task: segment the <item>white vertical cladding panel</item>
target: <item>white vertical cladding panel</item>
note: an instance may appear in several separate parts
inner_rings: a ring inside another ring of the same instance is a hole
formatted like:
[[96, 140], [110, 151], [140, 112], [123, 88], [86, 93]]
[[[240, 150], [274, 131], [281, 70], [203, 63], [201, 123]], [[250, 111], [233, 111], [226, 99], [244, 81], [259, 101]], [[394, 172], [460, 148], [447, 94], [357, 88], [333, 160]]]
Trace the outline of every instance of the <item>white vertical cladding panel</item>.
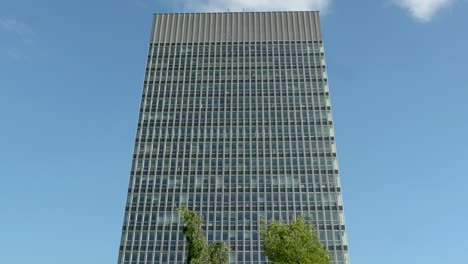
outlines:
[[181, 42], [184, 43], [188, 42], [192, 34], [191, 19], [191, 14], [186, 13], [183, 17], [184, 17], [183, 21], [184, 33], [181, 38]]
[[177, 15], [169, 16], [170, 25], [170, 29], [167, 31], [166, 38], [167, 36], [166, 41], [167, 43], [171, 43], [175, 41], [175, 36], [174, 38], [175, 33], [176, 32], [174, 32], [177, 27]]
[[232, 17], [231, 13], [227, 13], [226, 16], [226, 37], [227, 41], [232, 41], [233, 37], [233, 32], [232, 27], [233, 29], [232, 22]]
[[175, 28], [173, 29], [181, 29], [179, 30], [175, 30], [175, 36], [173, 36], [173, 40], [170, 41], [173, 42], [180, 42], [180, 36], [184, 33], [182, 32], [183, 28], [182, 19], [182, 14], [177, 14], [179, 15], [175, 16]]
[[254, 40], [257, 41], [261, 41], [262, 39], [260, 32], [262, 27], [260, 25], [260, 14], [254, 13], [254, 20], [253, 20], [255, 27], [254, 36]]
[[152, 43], [156, 43], [159, 42], [159, 38], [158, 35], [160, 34], [161, 22], [161, 16], [159, 15], [154, 15], [154, 22], [152, 34]]
[[159, 42], [156, 40], [158, 39], [156, 33], [157, 35], [160, 31], [159, 32], [161, 16], [156, 16], [156, 14], [153, 18], [153, 26], [151, 38], [151, 43], [155, 43]]
[[187, 37], [186, 42], [193, 42], [194, 31], [193, 29], [194, 19], [194, 15], [192, 14], [188, 14], [187, 19]]
[[265, 13], [259, 13], [258, 15], [257, 13], [258, 19], [257, 18], [258, 24], [258, 33], [259, 41], [264, 41], [266, 38], [266, 34], [265, 27], [266, 29], [265, 22]]
[[238, 35], [239, 23], [236, 14], [232, 14], [231, 17], [231, 23], [232, 39], [233, 43], [235, 40], [238, 40]]
[[314, 38], [312, 34], [312, 32], [310, 20], [310, 14], [306, 13], [305, 13], [303, 17], [304, 28], [306, 35], [307, 38], [312, 39]]
[[298, 25], [299, 37], [301, 40], [304, 39], [306, 39], [306, 34], [304, 28], [304, 13], [300, 13], [300, 15], [298, 17], [298, 22], [297, 20]]
[[316, 40], [321, 39], [322, 39], [320, 27], [320, 21], [319, 17], [314, 15], [313, 17], [314, 21], [314, 24], [311, 26], [314, 28], [315, 32], [314, 31], [314, 36], [316, 36]]
[[213, 32], [211, 30], [211, 13], [204, 16], [205, 20], [204, 22], [204, 26], [202, 30], [205, 34], [203, 35], [205, 36], [202, 41], [211, 42], [213, 42], [212, 41], [211, 37]]
[[280, 33], [280, 38], [279, 40], [283, 41], [289, 39], [288, 34], [288, 25], [287, 14], [286, 12], [282, 12], [281, 15], [280, 24], [281, 22]]
[[213, 42], [230, 41], [238, 42], [255, 41], [283, 41], [287, 40], [304, 41], [308, 41], [321, 40], [320, 24], [318, 12], [306, 11], [302, 12], [245, 12], [223, 13], [204, 13], [164, 14], [156, 14], [153, 21], [152, 42], [175, 43]]
[[266, 33], [264, 20], [265, 14], [266, 13], [259, 13], [257, 14], [258, 28], [258, 35], [259, 41], [264, 41], [266, 39], [265, 34]]
[[[154, 43], [154, 35], [155, 29], [157, 22], [156, 23], [157, 17], [155, 16], [153, 16], [152, 28], [151, 31], [150, 40], [150, 44], [153, 43]], [[152, 56], [153, 51], [150, 52], [152, 53], [148, 55], [151, 55]]]
[[293, 17], [293, 13], [285, 13], [286, 17], [287, 33], [286, 35], [287, 39], [292, 40], [297, 40], [294, 37], [294, 26]]
[[249, 18], [248, 16], [239, 14], [240, 19], [242, 22], [242, 27], [240, 28], [242, 37], [240, 40], [240, 41], [244, 42], [248, 41], [249, 31], [248, 26], [247, 26], [249, 22]]
[[195, 14], [191, 14], [192, 19], [191, 17], [190, 21], [191, 23], [189, 27], [192, 32], [189, 40], [188, 41], [192, 42], [196, 42], [195, 40], [197, 36], [198, 18], [199, 17]]
[[241, 23], [238, 17], [237, 13], [233, 14], [233, 30], [234, 34], [233, 37], [233, 41], [239, 41], [240, 37], [240, 32], [241, 28], [240, 27]]
[[239, 16], [237, 12], [234, 16], [235, 25], [234, 23], [236, 33], [236, 37], [234, 41], [242, 41], [242, 26], [243, 24], [240, 16]]
[[228, 23], [229, 33], [228, 38], [231, 40], [229, 41], [234, 41], [236, 33], [236, 27], [234, 15], [233, 13], [228, 13]]
[[271, 20], [272, 40], [278, 40], [278, 18], [277, 20], [278, 13], [275, 12], [270, 14], [271, 16], [270, 20]]
[[317, 40], [322, 39], [321, 26], [320, 19], [317, 11], [314, 16], [315, 20], [315, 21], [316, 32]]
[[277, 23], [278, 22], [276, 18], [276, 17], [278, 13], [271, 13], [270, 16], [271, 26], [272, 34], [271, 38], [276, 40], [278, 39], [277, 35], [278, 36], [277, 32], [278, 28]]
[[218, 42], [222, 40], [222, 34], [220, 30], [221, 27], [220, 22], [220, 13], [214, 13], [213, 19], [214, 33], [214, 41]]
[[258, 41], [258, 37], [257, 31], [259, 30], [258, 13], [252, 12], [251, 11], [250, 20], [250, 28], [251, 34], [250, 32], [251, 37], [251, 41]]
[[168, 23], [167, 16], [169, 15], [163, 15], [161, 19], [162, 23], [161, 24], [160, 33], [159, 37], [160, 37], [159, 41], [162, 43], [164, 43], [166, 30], [167, 30], [168, 25], [167, 21]]
[[245, 27], [246, 31], [246, 40], [247, 42], [252, 41], [252, 37], [251, 39], [252, 33], [252, 23], [251, 14], [253, 13], [248, 12], [246, 18], [246, 23]]
[[317, 33], [315, 25], [315, 17], [313, 16], [309, 16], [310, 20], [311, 20], [310, 22], [310, 26], [313, 31], [312, 35], [315, 36]]
[[199, 29], [200, 25], [200, 21], [201, 17], [196, 14], [193, 14], [193, 15], [192, 36], [191, 42], [199, 42], [198, 40], [200, 33], [198, 29]]
[[295, 12], [292, 15], [292, 22], [294, 30], [294, 36], [295, 40], [300, 40], [300, 36], [299, 23], [298, 24], [299, 17], [301, 13]]
[[212, 27], [213, 25], [213, 14], [211, 13], [206, 16], [206, 26], [204, 30], [206, 31], [208, 39], [208, 42], [212, 42], [214, 41], [213, 34], [214, 36], [214, 31]]
[[232, 39], [232, 19], [230, 14], [228, 12], [226, 15], [225, 13], [226, 21], [226, 28], [225, 26], [226, 32], [226, 39], [227, 41], [231, 41]]
[[298, 16], [301, 14], [297, 12], [293, 12], [295, 13], [292, 13], [292, 25], [294, 29], [294, 38], [295, 40], [299, 40], [301, 39], [300, 36], [301, 36], [300, 33], [298, 19], [299, 21]]
[[249, 13], [245, 14], [247, 15], [242, 16], [243, 18], [243, 28], [242, 30], [244, 34], [243, 35], [243, 40], [244, 42], [248, 42], [249, 40]]
[[280, 23], [281, 23], [280, 32], [281, 32], [280, 39], [281, 40], [289, 39], [288, 34], [288, 26], [287, 13], [285, 12], [281, 12], [281, 16]]
[[204, 21], [203, 16], [201, 16], [197, 14], [195, 17], [196, 17], [197, 23], [197, 27], [195, 28], [196, 32], [195, 37], [195, 42], [202, 42], [203, 36], [202, 27], [203, 29]]
[[182, 42], [183, 39], [185, 39], [185, 29], [186, 31], [185, 22], [185, 14], [180, 14], [179, 17], [179, 26], [181, 30], [180, 31], [178, 35], [178, 41], [176, 42]]
[[204, 27], [204, 16], [201, 16], [197, 14], [196, 16], [198, 21], [197, 21], [198, 23], [196, 29], [197, 34], [195, 36], [195, 42], [202, 42], [204, 35], [203, 37], [204, 32], [202, 32], [202, 28]]
[[223, 37], [222, 36], [222, 41], [228, 41], [228, 19], [229, 21], [228, 14], [226, 13], [222, 13], [221, 17], [221, 21], [222, 25], [221, 29]]
[[162, 42], [165, 43], [169, 43], [169, 41], [167, 37], [168, 36], [172, 29], [171, 21], [171, 17], [173, 16], [167, 15], [164, 16], [164, 21], [166, 25], [163, 32], [162, 37]]
[[161, 41], [163, 37], [162, 37], [165, 26], [165, 24], [164, 15], [161, 15], [158, 20], [159, 20], [158, 26], [157, 28], [155, 27], [156, 32], [155, 37], [155, 42], [163, 42]]
[[314, 32], [313, 31], [313, 36], [317, 36], [319, 33], [317, 29], [316, 21], [315, 16], [310, 16], [311, 20], [311, 28], [313, 28]]
[[257, 34], [254, 32], [257, 31], [258, 27], [256, 23], [256, 17], [255, 13], [251, 12], [249, 14], [249, 41], [257, 41], [257, 39], [255, 37]]
[[217, 37], [216, 25], [217, 27], [216, 20], [216, 13], [211, 13], [209, 17], [210, 17], [209, 24], [209, 30], [210, 38], [210, 42], [214, 42], [217, 41], [216, 35]]
[[306, 21], [306, 13], [302, 13], [304, 14], [301, 14], [299, 24], [300, 22], [300, 26], [302, 29], [302, 35], [304, 39], [310, 39], [310, 35], [308, 29], [308, 27]]
[[230, 26], [231, 36], [232, 41], [235, 41], [233, 40], [237, 39], [237, 22], [235, 13], [229, 13]]
[[186, 38], [186, 29], [187, 31], [186, 22], [186, 15], [188, 14], [180, 14], [179, 19], [179, 24], [181, 29], [179, 35], [178, 33], [178, 38], [177, 42], [186, 42], [184, 41]]
[[309, 18], [309, 14], [305, 13], [302, 18], [303, 20], [304, 29], [305, 33], [305, 38], [308, 39], [313, 39], [312, 34], [312, 32], [310, 26]]
[[248, 36], [249, 32], [248, 25], [248, 12], [247, 15], [241, 15], [242, 19], [242, 29], [241, 27], [242, 33], [242, 40], [240, 40], [244, 42], [248, 41]]
[[222, 32], [222, 36], [221, 41], [227, 41], [226, 31], [227, 33], [226, 27], [227, 17], [225, 13], [221, 14], [221, 24], [220, 31]]
[[207, 38], [205, 39], [209, 42], [213, 42], [214, 41], [213, 36], [214, 34], [212, 26], [213, 26], [213, 14], [211, 13], [206, 16], [205, 26], [204, 30], [206, 33]]
[[310, 38], [314, 39], [314, 35], [315, 29], [313, 27], [313, 21], [310, 14], [305, 14], [304, 18], [305, 20], [306, 31], [308, 32]]
[[165, 15], [163, 18], [164, 24], [164, 26], [162, 30], [161, 37], [161, 41], [162, 43], [166, 43], [167, 39], [166, 36], [168, 31], [169, 32], [170, 32], [170, 28], [169, 30], [170, 24], [170, 19], [169, 15]]
[[243, 26], [242, 27], [243, 36], [242, 39], [243, 42], [247, 42], [249, 37], [249, 27], [248, 29], [249, 23], [249, 17], [247, 12], [246, 15], [241, 15], [242, 19]]
[[246, 34], [243, 31], [243, 24], [244, 26], [243, 16], [239, 16], [239, 15], [237, 12], [235, 16], [236, 17], [237, 23], [237, 33], [238, 33], [237, 37], [237, 41], [243, 41], [244, 37], [243, 38], [243, 34]]
[[265, 40], [272, 39], [271, 34], [271, 26], [270, 13], [263, 13], [263, 17], [265, 28], [264, 32], [265, 36]]
[[276, 40], [282, 40], [282, 33], [283, 29], [282, 22], [282, 13], [274, 13], [274, 30], [276, 34]]
[[181, 40], [185, 43], [186, 41], [187, 43], [190, 38], [191, 34], [192, 33], [189, 27], [190, 24], [191, 26], [191, 14], [184, 14], [184, 32], [183, 36]]
[[221, 17], [221, 25], [220, 29], [222, 36], [221, 41], [227, 41], [227, 34], [226, 36], [227, 29], [226, 25], [227, 21], [227, 15], [226, 13], [222, 13], [220, 17]]
[[295, 15], [298, 13], [296, 12], [290, 12], [292, 13], [288, 13], [288, 19], [289, 27], [291, 30], [290, 34], [289, 35], [293, 40], [297, 40], [299, 38], [296, 38], [296, 30], [295, 19]]
[[194, 18], [196, 26], [193, 27], [195, 34], [194, 32], [194, 36], [193, 41], [196, 42], [201, 42], [202, 36], [201, 38], [202, 33], [200, 29], [202, 28], [202, 22], [203, 24], [202, 16], [196, 14], [193, 16], [195, 16]]
[[255, 31], [257, 27], [255, 19], [255, 14], [251, 12], [249, 12], [248, 15], [248, 30], [247, 28], [248, 36], [248, 41], [255, 41]]
[[190, 38], [192, 33], [191, 26], [191, 14], [187, 14], [189, 13], [185, 14], [184, 15], [184, 33], [181, 39], [181, 41], [185, 43], [186, 41], [187, 43]]
[[309, 26], [307, 16], [308, 18], [308, 14], [304, 14], [302, 17], [302, 25], [304, 28], [304, 35], [306, 39], [311, 39], [313, 38], [311, 34], [311, 32]]
[[171, 42], [180, 42], [180, 40], [179, 39], [182, 32], [182, 22], [181, 17], [182, 19], [182, 14], [178, 14], [175, 18], [173, 30], [177, 31], [173, 33], [176, 33], [174, 34], [170, 33], [173, 35]]
[[313, 39], [315, 35], [315, 31], [314, 20], [315, 20], [313, 16], [309, 15], [308, 17], [307, 15], [307, 25], [310, 29], [310, 34]]
[[202, 15], [202, 25], [201, 32], [203, 33], [202, 36], [201, 42], [209, 41], [210, 32], [209, 31], [209, 17], [206, 15]]
[[276, 40], [280, 40], [279, 39], [280, 34], [278, 33], [279, 31], [280, 30], [278, 24], [279, 26], [280, 13], [279, 13], [276, 12], [271, 14], [271, 25], [273, 30], [273, 34], [272, 39]]
[[221, 13], [217, 13], [215, 14], [215, 18], [216, 36], [216, 40], [217, 42], [222, 41], [224, 41], [224, 34], [222, 28], [222, 15]]
[[175, 27], [175, 21], [176, 15], [172, 15], [167, 17], [169, 27], [166, 31], [165, 38], [165, 43], [171, 43], [173, 38], [173, 34]]
[[272, 37], [272, 34], [271, 13], [264, 13], [265, 32], [265, 41], [270, 39], [274, 39]]
[[298, 22], [298, 17], [299, 13], [297, 12], [293, 12], [295, 13], [291, 13], [291, 21], [294, 34], [293, 32], [294, 41], [295, 40], [300, 40], [298, 30], [298, 25], [297, 20]]
[[225, 33], [224, 39], [227, 41], [231, 41], [232, 37], [229, 33], [230, 32], [232, 32], [230, 28], [229, 27], [230, 24], [231, 26], [229, 14], [223, 14], [224, 20], [224, 35]]

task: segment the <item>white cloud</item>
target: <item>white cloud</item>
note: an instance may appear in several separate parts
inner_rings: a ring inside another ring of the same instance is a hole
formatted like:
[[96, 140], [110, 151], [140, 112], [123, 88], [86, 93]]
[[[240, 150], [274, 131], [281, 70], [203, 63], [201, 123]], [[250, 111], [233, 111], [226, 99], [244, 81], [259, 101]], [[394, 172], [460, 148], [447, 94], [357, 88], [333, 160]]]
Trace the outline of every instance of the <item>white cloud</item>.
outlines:
[[395, 0], [397, 5], [409, 11], [411, 15], [419, 21], [424, 22], [429, 22], [437, 12], [453, 3], [453, 0]]
[[7, 54], [12, 60], [17, 61], [24, 61], [28, 60], [28, 57], [18, 49], [16, 48], [12, 48], [7, 50]]
[[244, 11], [292, 11], [313, 10], [326, 11], [329, 7], [332, 0], [203, 0], [194, 0], [190, 1], [182, 0], [178, 2], [184, 10], [189, 11]]
[[[7, 18], [0, 18], [0, 37], [3, 41], [3, 47], [6, 50], [3, 50], [10, 59], [20, 62], [29, 60], [29, 57], [25, 51], [25, 47], [28, 45], [34, 44], [34, 32], [30, 26], [25, 23], [15, 19]], [[5, 34], [5, 36], [1, 35]]]
[[26, 24], [20, 21], [13, 19], [0, 18], [0, 29], [1, 29], [5, 31], [13, 33], [20, 37], [25, 43], [30, 43], [32, 40], [33, 30]]

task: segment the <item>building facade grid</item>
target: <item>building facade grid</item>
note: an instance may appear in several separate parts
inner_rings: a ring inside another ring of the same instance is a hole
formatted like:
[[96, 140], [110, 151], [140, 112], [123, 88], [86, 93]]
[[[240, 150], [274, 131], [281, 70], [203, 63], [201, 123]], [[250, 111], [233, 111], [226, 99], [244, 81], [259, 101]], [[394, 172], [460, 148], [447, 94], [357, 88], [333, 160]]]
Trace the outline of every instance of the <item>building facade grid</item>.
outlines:
[[[334, 264], [349, 264], [343, 209], [323, 44], [316, 23], [319, 15], [315, 12], [280, 12], [268, 14], [272, 17], [285, 17], [304, 14], [313, 25], [302, 29], [315, 28], [306, 38], [294, 37], [292, 41], [284, 38], [249, 40], [202, 41], [198, 38], [179, 37], [177, 31], [188, 35], [203, 23], [173, 22], [186, 15], [189, 20], [210, 21], [207, 17], [216, 17], [221, 14], [156, 14], [149, 51], [132, 166], [118, 263], [125, 264], [160, 263], [183, 263], [187, 253], [177, 208], [185, 206], [200, 213], [204, 219], [203, 228], [209, 242], [222, 240], [228, 242], [232, 250], [230, 257], [230, 263], [266, 263], [266, 258], [262, 256], [258, 225], [261, 218], [288, 220], [297, 215], [311, 216], [321, 239], [331, 253]], [[235, 13], [239, 22], [253, 13]], [[170, 22], [180, 29], [168, 32]], [[220, 40], [215, 35], [207, 40]]]

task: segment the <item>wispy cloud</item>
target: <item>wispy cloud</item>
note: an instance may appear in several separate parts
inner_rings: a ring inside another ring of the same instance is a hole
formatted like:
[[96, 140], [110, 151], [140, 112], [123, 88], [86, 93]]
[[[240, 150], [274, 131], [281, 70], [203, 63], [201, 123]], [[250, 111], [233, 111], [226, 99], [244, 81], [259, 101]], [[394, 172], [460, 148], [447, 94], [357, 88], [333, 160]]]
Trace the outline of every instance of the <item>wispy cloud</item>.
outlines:
[[[10, 59], [14, 61], [21, 62], [28, 61], [29, 59], [28, 51], [32, 44], [34, 44], [34, 38], [35, 34], [32, 28], [27, 24], [23, 22], [16, 19], [6, 18], [0, 18], [0, 37], [2, 41], [1, 45], [2, 51]], [[28, 49], [25, 48], [28, 46]]]
[[455, 0], [395, 0], [395, 3], [401, 7], [409, 11], [412, 16], [416, 19], [421, 22], [430, 22], [434, 15], [442, 9], [447, 7], [451, 5]]
[[18, 36], [22, 41], [26, 43], [30, 43], [32, 41], [32, 37], [34, 33], [31, 27], [29, 27], [26, 23], [19, 21], [15, 19], [4, 18], [0, 18], [0, 28], [4, 31], [12, 33]]
[[16, 48], [11, 48], [7, 50], [7, 53], [8, 57], [9, 57], [15, 61], [27, 61], [29, 59], [28, 56]]
[[182, 0], [183, 1], [178, 1], [184, 10], [189, 11], [228, 11], [226, 10], [235, 11], [283, 11], [298, 10], [296, 11], [305, 10], [313, 10], [326, 11], [329, 7], [332, 1], [333, 0], [203, 0], [186, 1]]

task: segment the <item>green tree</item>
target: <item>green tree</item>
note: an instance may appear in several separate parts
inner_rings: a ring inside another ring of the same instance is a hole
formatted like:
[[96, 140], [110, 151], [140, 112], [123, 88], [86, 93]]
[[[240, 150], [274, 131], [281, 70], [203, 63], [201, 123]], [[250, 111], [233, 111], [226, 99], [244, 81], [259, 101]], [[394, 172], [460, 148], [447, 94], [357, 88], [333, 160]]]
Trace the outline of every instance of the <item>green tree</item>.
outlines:
[[292, 219], [289, 223], [279, 222], [272, 220], [268, 225], [264, 219], [261, 220], [260, 229], [260, 233], [264, 249], [264, 255], [274, 264], [288, 264], [292, 263], [297, 264], [330, 264], [330, 255], [326, 250], [324, 245], [322, 245], [318, 236], [315, 226], [309, 222], [308, 224], [303, 216], [298, 218]]
[[201, 229], [202, 218], [195, 212], [189, 211], [185, 206], [176, 210], [179, 212], [184, 223], [183, 231], [188, 245], [188, 253], [187, 264], [224, 264], [228, 263], [229, 257], [229, 247], [224, 243], [218, 241], [208, 245]]

